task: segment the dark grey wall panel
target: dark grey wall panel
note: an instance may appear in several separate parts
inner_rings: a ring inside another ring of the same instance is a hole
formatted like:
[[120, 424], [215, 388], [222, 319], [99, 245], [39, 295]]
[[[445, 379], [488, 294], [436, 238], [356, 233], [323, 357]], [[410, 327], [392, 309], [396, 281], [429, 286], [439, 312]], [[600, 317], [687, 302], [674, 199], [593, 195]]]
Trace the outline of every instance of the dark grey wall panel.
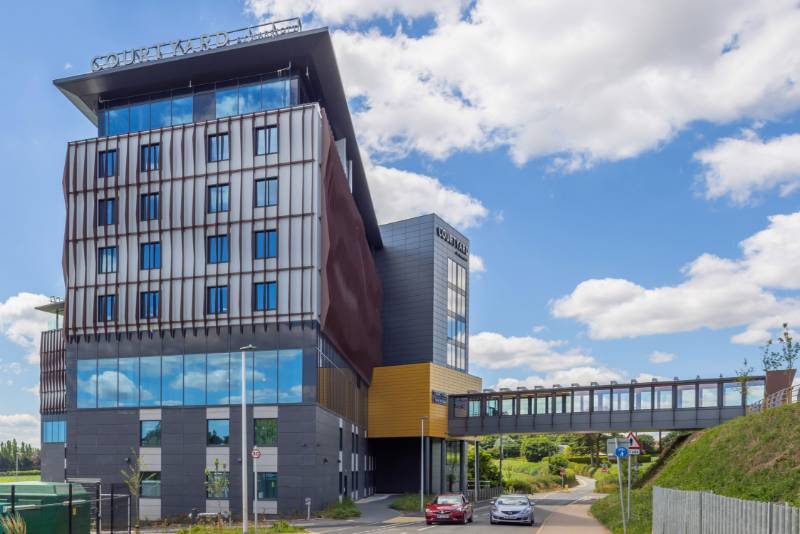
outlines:
[[121, 470], [125, 469], [132, 457], [131, 451], [138, 451], [139, 419], [138, 410], [116, 409], [110, 410], [100, 409], [90, 411], [72, 412], [68, 413], [68, 427], [67, 471], [68, 477], [99, 478], [105, 483], [122, 483]]
[[52, 482], [63, 482], [65, 473], [64, 465], [65, 451], [63, 443], [43, 443], [41, 449], [41, 477], [43, 481]]
[[162, 517], [171, 517], [188, 513], [193, 508], [203, 511], [205, 507], [206, 422], [206, 408], [162, 408], [162, 445], [161, 449], [162, 473]]

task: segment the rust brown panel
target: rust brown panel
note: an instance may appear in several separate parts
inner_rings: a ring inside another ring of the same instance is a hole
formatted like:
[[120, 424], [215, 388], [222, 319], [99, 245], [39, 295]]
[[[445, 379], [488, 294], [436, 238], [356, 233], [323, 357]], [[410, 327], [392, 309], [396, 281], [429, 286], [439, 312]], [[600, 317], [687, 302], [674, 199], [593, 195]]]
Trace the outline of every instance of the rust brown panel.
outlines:
[[336, 149], [324, 109], [323, 111], [321, 149], [322, 198], [321, 217], [321, 331], [329, 338], [336, 348], [354, 367], [365, 380], [370, 381], [372, 368], [381, 364], [381, 336], [380, 307], [382, 291], [371, 250], [366, 240], [365, 227], [348, 186], [347, 180]]
[[66, 408], [66, 378], [65, 357], [66, 351], [64, 330], [59, 329], [42, 332], [41, 336], [40, 355], [40, 414], [46, 414], [63, 413]]

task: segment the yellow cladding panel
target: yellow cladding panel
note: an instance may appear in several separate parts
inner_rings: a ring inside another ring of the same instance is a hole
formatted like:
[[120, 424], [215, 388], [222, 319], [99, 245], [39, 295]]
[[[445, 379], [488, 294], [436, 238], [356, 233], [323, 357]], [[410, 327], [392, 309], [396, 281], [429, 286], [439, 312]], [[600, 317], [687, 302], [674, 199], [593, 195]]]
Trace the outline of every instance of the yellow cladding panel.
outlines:
[[420, 437], [420, 419], [427, 416], [425, 436], [447, 438], [447, 406], [432, 403], [432, 390], [442, 391], [448, 394], [463, 393], [470, 389], [481, 390], [481, 379], [455, 370], [429, 363], [405, 365], [378, 367], [373, 369], [373, 378], [369, 390], [368, 423], [368, 434], [369, 438], [392, 437]]

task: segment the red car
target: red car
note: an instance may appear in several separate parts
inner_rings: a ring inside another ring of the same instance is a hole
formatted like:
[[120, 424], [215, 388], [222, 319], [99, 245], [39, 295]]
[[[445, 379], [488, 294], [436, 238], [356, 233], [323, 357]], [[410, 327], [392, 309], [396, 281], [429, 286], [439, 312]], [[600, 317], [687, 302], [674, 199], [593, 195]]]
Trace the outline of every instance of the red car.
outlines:
[[426, 505], [425, 510], [425, 518], [428, 525], [441, 522], [455, 522], [465, 524], [473, 521], [473, 506], [462, 493], [444, 493], [438, 495], [434, 500]]

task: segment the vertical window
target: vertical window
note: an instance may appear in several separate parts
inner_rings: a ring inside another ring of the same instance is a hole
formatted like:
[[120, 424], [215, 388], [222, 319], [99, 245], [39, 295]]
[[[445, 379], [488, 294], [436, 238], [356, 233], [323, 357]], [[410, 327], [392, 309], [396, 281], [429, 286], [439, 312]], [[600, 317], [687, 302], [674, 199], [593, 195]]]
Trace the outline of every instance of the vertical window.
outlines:
[[184, 405], [202, 405], [206, 404], [206, 357], [203, 353], [193, 355], [184, 355]]
[[147, 319], [159, 317], [159, 291], [146, 291], [140, 293], [139, 312], [140, 319]]
[[718, 388], [716, 383], [710, 384], [699, 384], [699, 395], [698, 402], [700, 407], [717, 407], [718, 403]]
[[277, 499], [277, 473], [273, 472], [258, 472], [258, 500], [272, 500]]
[[229, 423], [229, 419], [211, 419], [207, 421], [207, 445], [211, 446], [228, 445], [230, 436]]
[[672, 409], [672, 386], [660, 386], [655, 388], [655, 409]]
[[746, 389], [746, 404], [749, 406], [759, 401], [763, 401], [765, 397], [765, 384], [763, 380], [752, 380], [747, 382]]
[[446, 357], [448, 366], [463, 370], [466, 370], [466, 268], [452, 260], [448, 258], [448, 315], [447, 350]]
[[162, 356], [162, 406], [179, 406], [183, 405], [183, 356], [179, 355]]
[[217, 354], [209, 354], [207, 358], [207, 405], [225, 405], [229, 404], [230, 394], [230, 384], [229, 375], [230, 359], [228, 353], [221, 353]]
[[140, 446], [145, 447], [157, 447], [161, 446], [161, 420], [142, 420], [140, 423]]
[[594, 402], [593, 411], [597, 412], [610, 410], [610, 391], [607, 389], [600, 389], [594, 391]]
[[77, 363], [77, 408], [97, 408], [97, 359], [92, 359], [88, 360], [80, 359]]
[[535, 405], [536, 404], [535, 408], [536, 410], [535, 414], [545, 414], [549, 413], [548, 408], [548, 404], [549, 397], [545, 396], [537, 396]]
[[277, 234], [276, 230], [268, 230], [264, 231], [255, 231], [255, 248], [254, 255], [255, 259], [275, 258], [277, 254]]
[[723, 402], [725, 407], [737, 407], [742, 405], [742, 389], [740, 384], [736, 382], [723, 383]]
[[278, 178], [269, 178], [267, 179], [260, 179], [255, 181], [255, 207], [276, 206], [278, 201]]
[[278, 430], [277, 425], [278, 424], [277, 419], [254, 419], [254, 442], [256, 446], [263, 447], [273, 447], [277, 446], [277, 434]]
[[613, 411], [626, 411], [630, 409], [630, 390], [626, 388], [622, 389], [618, 388], [614, 388], [613, 391], [612, 401], [613, 405], [612, 407]]
[[277, 378], [278, 356], [277, 351], [262, 351], [254, 353], [254, 403], [259, 404], [270, 404], [277, 403], [277, 393], [278, 389]]
[[264, 127], [256, 128], [255, 133], [256, 155], [275, 154], [278, 150], [278, 131], [277, 126], [270, 126], [268, 127]]
[[480, 399], [470, 399], [468, 402], [468, 417], [476, 417], [480, 416]]
[[302, 350], [280, 350], [278, 357], [278, 403], [293, 403], [302, 401]]
[[229, 137], [228, 133], [221, 133], [219, 134], [212, 134], [208, 136], [208, 162], [215, 162], [229, 160]]
[[116, 302], [115, 295], [99, 295], [97, 298], [97, 320], [100, 322], [107, 322], [114, 321], [116, 317]]
[[97, 174], [98, 178], [104, 178], [111, 177], [116, 175], [117, 152], [115, 148], [114, 150], [99, 151], [98, 157]]
[[159, 193], [145, 193], [140, 196], [140, 221], [158, 220], [159, 216]]
[[494, 416], [498, 415], [498, 399], [487, 399], [485, 405], [485, 416]]
[[119, 400], [118, 405], [121, 407], [139, 407], [139, 357], [119, 358]]
[[215, 92], [215, 110], [216, 118], [221, 118], [238, 114], [238, 91], [236, 85], [232, 87], [224, 88], [218, 88]]
[[98, 408], [117, 407], [118, 399], [118, 362], [117, 358], [103, 358], [98, 360], [97, 382], [98, 394]]
[[696, 408], [695, 391], [694, 383], [690, 385], [681, 385], [677, 386], [677, 408]]
[[160, 268], [160, 242], [153, 242], [149, 243], [144, 243], [140, 245], [140, 269], [145, 270], [156, 269]]
[[219, 235], [217, 236], [211, 236], [207, 237], [207, 264], [227, 263], [229, 260], [229, 240], [228, 235]]
[[111, 136], [126, 133], [129, 131], [130, 125], [130, 108], [127, 106], [123, 107], [119, 107], [107, 110], [108, 124], [107, 134]]
[[146, 407], [161, 406], [161, 357], [142, 357], [140, 360], [140, 406]]
[[154, 472], [142, 471], [141, 474], [140, 497], [145, 498], [161, 498], [161, 472]]
[[213, 185], [208, 187], [208, 204], [207, 209], [208, 213], [224, 212], [229, 210], [229, 184], [222, 184], [220, 185]]
[[268, 282], [264, 283], [255, 283], [254, 307], [255, 311], [262, 311], [275, 310], [277, 307], [277, 282]]
[[259, 111], [261, 107], [261, 89], [260, 84], [256, 83], [257, 84], [241, 85], [239, 87], [239, 98], [238, 102], [240, 115]]
[[132, 105], [130, 108], [130, 131], [133, 132], [141, 131], [149, 129], [149, 103], [144, 103], [142, 104]]
[[66, 421], [60, 420], [62, 421], [44, 421], [42, 424], [42, 443], [63, 443], [66, 439]]
[[156, 100], [150, 102], [150, 125], [151, 129], [156, 129], [170, 126], [171, 124], [170, 116], [171, 112], [170, 100], [168, 99]]
[[642, 388], [635, 388], [634, 393], [634, 410], [652, 410], [652, 392], [650, 387], [644, 387]]
[[228, 286], [214, 286], [207, 288], [206, 313], [210, 315], [223, 314], [228, 312]]
[[513, 415], [514, 413], [513, 405], [514, 405], [514, 398], [504, 398], [501, 402], [502, 415]]
[[111, 247], [99, 247], [99, 257], [98, 268], [100, 274], [113, 273], [117, 272], [117, 249], [116, 245]]
[[141, 146], [140, 163], [140, 171], [143, 172], [158, 170], [160, 167], [160, 143], [155, 143], [153, 144], [145, 145]]
[[114, 198], [98, 199], [97, 220], [97, 224], [100, 226], [111, 225], [116, 224], [116, 203]]
[[[230, 489], [229, 472], [214, 472], [210, 471], [206, 473], [206, 494], [208, 499], [228, 499]], [[222, 481], [219, 484], [215, 483], [216, 480]]]
[[172, 125], [187, 124], [193, 122], [193, 96], [191, 94], [184, 96], [174, 96], [171, 101], [171, 121]]
[[589, 391], [575, 391], [573, 394], [573, 412], [578, 413], [586, 413], [590, 411], [590, 395]]

